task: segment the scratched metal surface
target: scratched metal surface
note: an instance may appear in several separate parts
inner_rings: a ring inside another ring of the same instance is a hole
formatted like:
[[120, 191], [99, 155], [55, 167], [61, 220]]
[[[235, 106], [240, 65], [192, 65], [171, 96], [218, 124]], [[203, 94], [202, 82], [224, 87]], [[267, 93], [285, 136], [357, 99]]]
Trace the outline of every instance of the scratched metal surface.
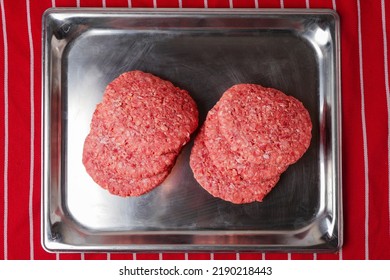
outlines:
[[[49, 250], [105, 251], [128, 250], [176, 250], [219, 249], [304, 251], [313, 250], [336, 250], [342, 243], [340, 115], [340, 93], [338, 59], [338, 17], [334, 12], [323, 10], [265, 10], [261, 11], [197, 10], [182, 11], [172, 10], [114, 10], [104, 11], [96, 9], [76, 10], [53, 9], [45, 14], [43, 30], [44, 41], [43, 160], [43, 246]], [[171, 81], [176, 85], [188, 90], [198, 105], [201, 125], [206, 115], [227, 88], [237, 83], [255, 83], [276, 88], [301, 100], [309, 111], [313, 123], [312, 142], [305, 155], [285, 172], [272, 192], [260, 203], [237, 205], [214, 198], [201, 188], [194, 178], [189, 165], [189, 156], [193, 141], [185, 146], [168, 178], [156, 189], [141, 197], [123, 198], [111, 195], [95, 184], [85, 171], [81, 161], [83, 145], [96, 104], [100, 101], [107, 84], [123, 72], [137, 69], [146, 71]]]

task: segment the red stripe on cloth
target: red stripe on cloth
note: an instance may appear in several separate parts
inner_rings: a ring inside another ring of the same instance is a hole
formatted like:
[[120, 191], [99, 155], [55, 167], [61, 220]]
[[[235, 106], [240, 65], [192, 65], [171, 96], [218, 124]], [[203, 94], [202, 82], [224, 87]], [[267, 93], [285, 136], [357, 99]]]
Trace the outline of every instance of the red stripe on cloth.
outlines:
[[167, 253], [162, 253], [162, 259], [165, 260], [185, 260], [185, 253], [171, 252], [165, 252]]
[[107, 260], [107, 254], [105, 253], [85, 253], [84, 255], [84, 259], [87, 260]]
[[258, 2], [259, 8], [280, 8], [281, 6], [281, 1], [279, 0], [273, 0], [263, 1], [259, 0]]
[[153, 0], [132, 0], [132, 6], [133, 8], [137, 8], [137, 7], [139, 8], [143, 7], [141, 8], [147, 8], [145, 7], [152, 8], [153, 6]]
[[235, 252], [217, 252], [215, 253], [214, 254], [214, 260], [236, 260], [237, 258], [237, 256]]
[[284, 5], [284, 8], [306, 8], [306, 0], [285, 0], [283, 1]]
[[206, 1], [208, 2], [208, 8], [229, 8], [230, 6], [229, 0], [210, 0]]
[[240, 256], [240, 260], [261, 260], [262, 258], [262, 253], [252, 252], [241, 252], [239, 258]]
[[129, 3], [128, 0], [106, 0], [106, 7], [129, 7]]
[[204, 5], [205, 1], [203, 0], [182, 0], [182, 4], [183, 8], [204, 8]]
[[359, 51], [357, 47], [358, 43], [358, 25], [357, 10], [356, 6], [352, 8], [350, 4], [345, 1], [337, 1], [337, 9], [341, 15], [341, 46], [342, 54], [341, 59], [342, 71], [341, 75], [343, 80], [342, 84], [343, 132], [342, 146], [343, 148], [343, 187], [344, 219], [344, 246], [342, 252], [344, 259], [364, 259], [365, 239], [364, 219], [365, 215], [365, 187], [363, 149], [363, 142], [361, 116], [361, 111], [359, 73]]
[[75, 253], [61, 253], [63, 254], [59, 254], [59, 259], [62, 260], [81, 260], [81, 254]]
[[[14, 1], [5, 1], [5, 6], [8, 34], [8, 40], [9, 62], [13, 61], [9, 65], [9, 93], [9, 114], [9, 145], [8, 200], [8, 259], [29, 259], [30, 257], [28, 206], [29, 206], [29, 178], [30, 162], [29, 158], [30, 152], [30, 103], [29, 78], [30, 74], [29, 67], [29, 48], [27, 28], [26, 11], [25, 5], [15, 5]], [[25, 77], [22, 83], [20, 77]]]
[[102, 6], [103, 1], [101, 0], [80, 0], [80, 7], [96, 7], [101, 8]]
[[177, 0], [171, 1], [173, 0], [157, 0], [157, 7], [160, 8], [178, 8], [179, 6], [179, 1]]
[[210, 253], [206, 252], [189, 252], [188, 255], [188, 259], [191, 260], [210, 260]]
[[319, 1], [315, 0], [311, 0], [310, 3], [310, 8], [324, 8], [333, 9], [333, 7], [332, 0], [323, 0]]
[[[387, 103], [385, 85], [384, 66], [384, 56], [383, 43], [378, 44], [378, 38], [382, 37], [381, 5], [379, 1], [368, 3], [361, 0], [361, 9], [368, 12], [362, 13], [362, 24], [364, 73], [366, 98], [366, 112], [368, 143], [368, 154], [370, 177], [369, 230], [369, 255], [370, 259], [375, 259], [382, 258], [390, 252], [390, 242], [388, 212], [383, 210], [388, 208], [388, 188], [389, 184], [388, 177], [383, 175], [388, 173], [388, 130], [386, 121], [378, 122], [378, 119], [387, 120]], [[376, 151], [384, 151], [379, 153]]]
[[233, 0], [233, 7], [236, 8], [255, 8], [255, 1], [253, 0]]
[[129, 253], [110, 253], [110, 259], [113, 260], [133, 260], [133, 254]]
[[[7, 167], [5, 155], [6, 153], [5, 137], [6, 131], [5, 133], [6, 125], [5, 126], [6, 119], [5, 114], [7, 109], [5, 108], [6, 102], [7, 97], [4, 95], [8, 95], [7, 85], [8, 81], [6, 72], [8, 67], [6, 62], [8, 54], [7, 47], [7, 39], [3, 39], [7, 32], [6, 29], [6, 25], [2, 24], [0, 39], [0, 86], [1, 90], [0, 101], [0, 134], [1, 132], [0, 141], [0, 178], [1, 182], [0, 197], [0, 242], [1, 240], [0, 249], [0, 260], [4, 259], [8, 256], [4, 250], [5, 236], [4, 232], [6, 228], [4, 225], [4, 216], [7, 215], [5, 208], [5, 200], [6, 202], [4, 187], [5, 183], [4, 180], [7, 180], [6, 175], [5, 175]], [[3, 23], [3, 15], [1, 15], [5, 12], [2, 8], [0, 15]], [[2, 31], [5, 29], [5, 32]]]
[[182, 0], [182, 7], [185, 8], [204, 8], [204, 2], [206, 1], [202, 0]]
[[295, 254], [291, 254], [291, 260], [313, 260], [314, 258], [314, 254], [310, 253], [293, 253]]
[[136, 259], [139, 260], [159, 260], [160, 258], [160, 254], [158, 253], [137, 253], [136, 255]]
[[75, 0], [55, 0], [55, 3], [56, 7], [76, 7], [77, 5], [76, 6], [77, 1]]
[[[387, 33], [390, 32], [390, 22], [389, 18], [390, 12], [390, 4], [385, 5], [385, 1], [383, 0], [381, 1], [382, 5], [381, 13], [382, 15], [382, 25], [384, 52], [384, 60], [383, 65], [384, 63], [385, 86], [387, 98], [387, 102], [388, 114], [387, 113], [388, 121], [388, 157], [389, 155], [388, 164], [388, 169], [387, 174], [389, 179], [388, 193], [387, 198], [388, 196], [388, 222], [389, 224], [388, 233], [390, 237], [390, 78], [389, 73], [390, 69], [389, 60], [389, 50], [390, 38]], [[387, 258], [390, 259], [390, 256]]]

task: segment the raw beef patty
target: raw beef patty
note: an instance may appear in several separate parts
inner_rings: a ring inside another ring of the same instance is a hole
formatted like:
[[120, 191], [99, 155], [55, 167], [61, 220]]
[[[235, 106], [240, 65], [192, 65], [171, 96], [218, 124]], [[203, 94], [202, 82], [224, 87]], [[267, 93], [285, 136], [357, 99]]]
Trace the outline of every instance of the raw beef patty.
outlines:
[[159, 185], [169, 173], [182, 147], [189, 141], [191, 133], [198, 127], [198, 111], [195, 103], [187, 91], [177, 88], [170, 82], [150, 74], [139, 71], [131, 71], [121, 75], [108, 85], [104, 93], [102, 102], [98, 104], [93, 115], [89, 133], [84, 143], [83, 158], [83, 163], [88, 173], [100, 186], [114, 194], [122, 196], [136, 196], [147, 192]]
[[[281, 174], [304, 154], [310, 145], [312, 124], [307, 110], [300, 101], [277, 90], [252, 84], [238, 84], [228, 89], [217, 103], [209, 112], [202, 128], [201, 135], [197, 137], [191, 154], [190, 162], [195, 177], [203, 188], [209, 191], [212, 195], [234, 203], [244, 203], [254, 201], [261, 201], [264, 197], [277, 183]], [[203, 152], [204, 162], [199, 162], [200, 149], [207, 149]]]

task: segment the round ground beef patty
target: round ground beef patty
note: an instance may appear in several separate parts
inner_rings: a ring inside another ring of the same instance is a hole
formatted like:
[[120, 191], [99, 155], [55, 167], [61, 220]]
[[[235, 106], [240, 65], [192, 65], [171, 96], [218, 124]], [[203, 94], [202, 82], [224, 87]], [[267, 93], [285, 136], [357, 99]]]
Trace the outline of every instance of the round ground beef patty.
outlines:
[[305, 152], [310, 145], [312, 124], [308, 112], [301, 102], [291, 96], [286, 95], [280, 91], [270, 88], [265, 88], [259, 85], [249, 84], [240, 84], [232, 87], [225, 92], [219, 103], [218, 117], [220, 130], [222, 135], [230, 145], [230, 149], [238, 153], [245, 159], [250, 162], [284, 168], [298, 160]]
[[136, 151], [149, 155], [152, 154], [158, 155], [172, 152], [176, 152], [189, 141], [191, 133], [198, 127], [198, 112], [196, 104], [187, 91], [174, 86], [171, 82], [162, 79], [151, 74], [138, 71], [131, 71], [121, 75], [109, 84], [106, 89], [104, 94], [102, 103], [111, 108], [111, 110], [104, 110], [100, 112], [108, 129], [125, 130], [127, 134], [131, 139], [131, 143], [128, 147], [129, 150]]
[[300, 101], [277, 90], [250, 84], [240, 84], [232, 87], [226, 91], [217, 103], [209, 112], [199, 134], [195, 140], [190, 159], [190, 164], [195, 178], [201, 186], [214, 196], [235, 203], [245, 203], [262, 200], [276, 184], [284, 171], [304, 154], [310, 144], [312, 124], [308, 113]]
[[169, 174], [182, 147], [189, 141], [191, 133], [195, 130], [198, 124], [198, 112], [195, 103], [187, 92], [176, 87], [168, 81], [163, 80], [151, 74], [138, 71], [131, 71], [123, 74], [110, 83], [105, 90], [102, 102], [98, 104], [93, 115], [90, 127], [90, 131], [84, 142], [83, 157], [83, 163], [87, 172], [96, 183], [113, 194], [124, 196], [136, 196], [146, 193], [160, 184]]
[[224, 174], [214, 165], [209, 156], [209, 152], [204, 143], [205, 136], [204, 132], [204, 128], [203, 126], [200, 132], [195, 139], [190, 158], [190, 165], [194, 173], [194, 177], [205, 190], [215, 197], [237, 204], [248, 203], [256, 201], [262, 201], [263, 199], [276, 184], [280, 178], [277, 176], [268, 180], [252, 182], [249, 180], [232, 180], [232, 178]]

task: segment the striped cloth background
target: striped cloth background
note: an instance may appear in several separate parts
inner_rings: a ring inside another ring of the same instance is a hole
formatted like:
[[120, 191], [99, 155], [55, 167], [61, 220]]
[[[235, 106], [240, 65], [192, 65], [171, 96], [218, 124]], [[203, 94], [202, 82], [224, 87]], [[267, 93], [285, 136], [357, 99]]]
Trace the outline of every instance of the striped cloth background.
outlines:
[[[0, 42], [0, 227], [0, 259], [275, 259], [390, 259], [390, 170], [390, 103], [388, 47], [390, 24], [390, 2], [383, 0], [337, 0], [149, 0], [0, 0], [1, 15]], [[343, 159], [345, 242], [341, 252], [333, 254], [325, 253], [311, 254], [285, 253], [195, 252], [115, 253], [52, 254], [44, 251], [40, 244], [40, 196], [41, 148], [41, 15], [49, 7], [148, 7], [157, 8], [164, 7], [233, 8], [328, 8], [337, 10], [341, 18], [343, 129]]]

